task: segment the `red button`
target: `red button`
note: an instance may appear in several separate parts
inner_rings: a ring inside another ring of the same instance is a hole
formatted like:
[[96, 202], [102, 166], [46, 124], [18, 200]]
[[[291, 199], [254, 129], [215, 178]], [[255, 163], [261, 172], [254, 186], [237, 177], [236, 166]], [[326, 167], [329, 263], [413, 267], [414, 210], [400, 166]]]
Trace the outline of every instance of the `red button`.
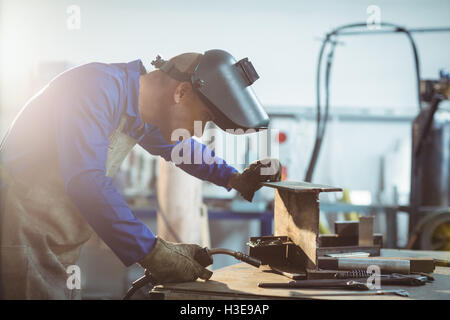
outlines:
[[287, 135], [283, 132], [279, 132], [277, 138], [278, 138], [278, 142], [280, 143], [284, 143], [286, 141], [287, 137]]

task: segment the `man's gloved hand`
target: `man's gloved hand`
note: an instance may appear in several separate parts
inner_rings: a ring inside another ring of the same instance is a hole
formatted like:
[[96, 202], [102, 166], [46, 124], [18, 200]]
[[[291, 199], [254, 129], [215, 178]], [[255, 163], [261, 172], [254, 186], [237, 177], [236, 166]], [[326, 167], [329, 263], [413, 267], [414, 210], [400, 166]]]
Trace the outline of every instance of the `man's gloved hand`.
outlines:
[[272, 181], [280, 181], [281, 177], [281, 166], [280, 162], [276, 159], [272, 159], [268, 159], [258, 160], [252, 163], [241, 173], [235, 173], [231, 176], [229, 184], [232, 188], [236, 189], [247, 201], [251, 202], [255, 192], [261, 188], [261, 182]]
[[182, 282], [193, 281], [200, 277], [202, 279], [207, 280], [211, 277], [213, 273], [202, 266], [193, 258], [197, 252], [205, 252], [201, 247], [195, 244], [185, 244], [169, 242], [157, 237], [156, 242], [153, 248], [139, 263], [142, 267], [148, 270], [158, 283]]

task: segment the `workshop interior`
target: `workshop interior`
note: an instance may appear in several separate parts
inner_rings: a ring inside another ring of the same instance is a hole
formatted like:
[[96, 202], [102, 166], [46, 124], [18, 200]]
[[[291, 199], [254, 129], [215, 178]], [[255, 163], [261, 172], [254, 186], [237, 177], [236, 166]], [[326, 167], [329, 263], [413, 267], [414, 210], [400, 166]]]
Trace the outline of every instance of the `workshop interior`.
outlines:
[[[232, 183], [224, 186], [195, 176], [137, 143], [126, 153], [111, 180], [118, 194], [134, 217], [165, 242], [195, 244], [202, 248], [191, 258], [212, 272], [211, 279], [163, 283], [141, 264], [126, 265], [110, 245], [108, 229], [95, 229], [96, 211], [91, 210], [85, 227], [95, 230], [79, 249], [76, 263], [66, 264], [67, 292], [85, 300], [148, 299], [412, 299], [450, 300], [450, 0], [350, 1], [311, 0], [181, 1], [0, 0], [0, 179], [1, 201], [7, 203], [13, 196], [9, 186], [20, 166], [12, 160], [23, 151], [15, 147], [14, 126], [20, 125], [27, 106], [50, 90], [56, 98], [45, 103], [57, 105], [66, 100], [75, 109], [77, 99], [52, 84], [90, 63], [123, 64], [141, 59], [141, 76], [156, 70], [178, 83], [188, 83], [215, 117], [194, 140], [210, 149], [240, 174], [246, 191], [245, 173], [263, 158], [278, 159], [279, 167], [275, 178], [259, 181], [249, 197]], [[170, 58], [182, 53], [201, 53], [193, 74], [186, 76]], [[29, 211], [21, 223], [35, 225], [32, 236], [24, 232], [32, 251], [34, 232], [41, 233], [51, 247], [46, 227], [39, 229], [40, 209], [31, 217]], [[8, 234], [2, 232], [1, 266], [17, 263], [6, 246]], [[33, 118], [32, 124], [59, 117], [49, 106]], [[54, 139], [63, 144], [78, 132], [69, 130]], [[2, 203], [2, 230], [12, 212]], [[42, 203], [55, 195], [34, 189]], [[26, 273], [41, 272], [43, 267], [32, 261]], [[67, 169], [47, 161], [53, 175]], [[60, 162], [77, 155], [67, 147], [67, 155], [58, 155]], [[2, 283], [19, 276], [4, 271]], [[35, 137], [42, 133], [30, 126], [24, 131]], [[129, 108], [131, 98], [114, 95]], [[85, 79], [84, 90], [92, 92], [91, 79]], [[98, 124], [95, 110], [86, 122]], [[130, 75], [123, 90], [133, 90]], [[89, 193], [71, 189], [70, 196]], [[107, 78], [123, 76], [109, 71]], [[225, 130], [231, 128], [245, 129], [238, 133]], [[30, 141], [33, 151], [40, 139]], [[83, 91], [68, 83], [81, 96]], [[63, 121], [71, 121], [71, 113]], [[6, 295], [7, 285], [0, 292]]]

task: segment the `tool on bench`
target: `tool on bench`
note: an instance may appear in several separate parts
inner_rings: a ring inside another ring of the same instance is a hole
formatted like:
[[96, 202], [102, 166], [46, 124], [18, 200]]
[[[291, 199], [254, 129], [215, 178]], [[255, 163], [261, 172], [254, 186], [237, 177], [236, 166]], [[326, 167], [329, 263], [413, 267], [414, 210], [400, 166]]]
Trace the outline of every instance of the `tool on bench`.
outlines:
[[331, 279], [324, 279], [322, 280], [301, 280], [293, 281], [282, 283], [260, 283], [257, 285], [261, 288], [322, 288], [338, 288], [358, 290], [371, 290], [366, 283], [351, 280]]
[[[424, 285], [429, 280], [427, 276], [421, 275], [408, 275], [393, 273], [391, 274], [383, 274], [379, 275], [381, 284], [388, 285], [404, 285], [415, 286]], [[374, 275], [364, 270], [353, 270], [348, 272], [338, 271], [335, 273], [334, 277], [338, 279], [349, 279], [351, 278], [361, 280], [365, 278], [366, 280]]]
[[435, 280], [434, 277], [427, 273], [423, 272], [411, 272], [412, 275], [417, 275], [421, 276], [426, 277], [428, 281], [433, 281]]
[[[327, 279], [357, 279], [361, 282], [364, 277], [367, 281], [368, 278], [373, 276], [373, 274], [363, 270], [358, 269], [346, 271], [330, 270], [315, 270], [307, 269], [306, 280]], [[417, 273], [405, 274], [394, 273], [390, 274], [380, 274], [380, 280], [381, 284], [390, 285], [390, 284], [394, 285], [398, 284], [399, 285], [418, 286], [434, 280], [434, 278], [428, 274], [424, 273]], [[296, 280], [302, 280], [300, 279], [293, 279]]]
[[409, 297], [409, 293], [405, 290], [401, 289], [396, 289], [392, 290], [372, 290], [368, 291], [348, 292], [335, 292], [331, 293], [315, 294], [305, 295], [305, 297], [308, 296], [358, 296], [379, 295], [395, 295], [403, 297]]
[[348, 258], [318, 257], [318, 268], [328, 270], [349, 270], [360, 269], [365, 270], [370, 266], [378, 266], [382, 273], [396, 273], [409, 274], [415, 272], [425, 272], [429, 273], [434, 271], [435, 267], [435, 263], [433, 259], [424, 257], [423, 258], [401, 257], [390, 257]]
[[[299, 280], [282, 283], [260, 283], [258, 287], [267, 288], [326, 288], [341, 287], [353, 289], [369, 290], [370, 288], [368, 283], [369, 279], [372, 280], [367, 272], [362, 271], [359, 273], [354, 272], [352, 273], [343, 273], [339, 272], [335, 274], [335, 279], [325, 279], [303, 280]], [[380, 285], [395, 285], [418, 286], [425, 285], [427, 282], [427, 278], [423, 276], [413, 275], [392, 274], [388, 275], [379, 275]]]
[[270, 270], [267, 270], [267, 272], [271, 272], [279, 274], [284, 276], [293, 280], [306, 280], [306, 273], [300, 273], [296, 272], [286, 271], [274, 266], [270, 265], [269, 264]]
[[306, 294], [303, 296], [338, 296], [361, 295], [385, 295], [392, 294], [408, 298], [409, 294], [406, 290], [401, 289], [389, 290], [370, 290], [369, 286], [365, 283], [352, 280], [350, 281], [338, 281], [325, 279], [327, 280], [314, 280], [292, 281], [288, 283], [259, 283], [258, 286], [262, 288], [283, 288], [298, 289], [300, 288], [305, 289], [328, 288], [334, 289], [343, 288], [341, 289], [360, 290], [356, 292], [339, 292], [311, 294]]
[[[224, 254], [232, 256], [236, 259], [251, 265], [258, 268], [261, 264], [261, 261], [256, 258], [247, 255], [241, 252], [227, 249], [223, 248], [218, 248], [210, 249], [205, 247], [194, 256], [194, 258], [198, 263], [204, 267], [210, 266], [213, 262], [212, 255], [220, 254]], [[134, 281], [132, 285], [123, 298], [123, 300], [127, 300], [131, 298], [136, 292], [138, 290], [148, 284], [150, 284], [153, 286], [158, 284], [158, 282], [151, 274], [148, 270], [145, 270], [145, 274], [140, 278]]]

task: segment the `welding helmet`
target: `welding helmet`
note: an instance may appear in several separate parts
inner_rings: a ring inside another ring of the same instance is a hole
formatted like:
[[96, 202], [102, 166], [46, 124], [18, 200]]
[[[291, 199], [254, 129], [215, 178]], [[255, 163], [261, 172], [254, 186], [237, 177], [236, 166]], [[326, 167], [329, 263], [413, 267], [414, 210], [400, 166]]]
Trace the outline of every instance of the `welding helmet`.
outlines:
[[219, 126], [222, 130], [233, 129], [254, 129], [258, 130], [267, 128], [269, 123], [269, 118], [255, 94], [251, 86], [259, 77], [251, 62], [247, 58], [237, 61], [232, 55], [225, 51], [221, 50], [208, 50], [195, 61], [196, 65], [191, 73], [178, 70], [174, 63], [164, 60], [159, 56], [151, 63], [157, 68], [169, 75], [171, 77], [182, 82], [186, 81], [190, 82], [200, 98], [215, 116], [214, 123]]

